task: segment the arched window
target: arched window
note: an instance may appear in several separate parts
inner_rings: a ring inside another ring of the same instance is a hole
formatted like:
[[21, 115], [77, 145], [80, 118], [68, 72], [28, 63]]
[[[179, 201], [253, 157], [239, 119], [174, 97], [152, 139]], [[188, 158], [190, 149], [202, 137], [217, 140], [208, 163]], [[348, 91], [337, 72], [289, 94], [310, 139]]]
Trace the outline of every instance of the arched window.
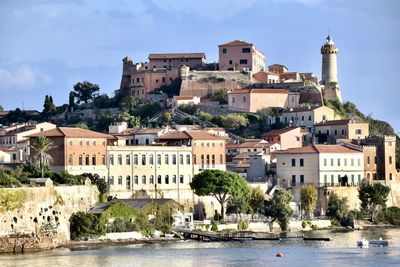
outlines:
[[118, 176], [118, 185], [122, 185], [122, 176]]
[[157, 155], [157, 164], [160, 165], [161, 165], [161, 155]]
[[149, 157], [149, 164], [152, 165], [154, 164], [154, 158], [153, 154], [150, 154]]
[[367, 179], [370, 180], [370, 173], [367, 173]]
[[173, 175], [172, 179], [172, 183], [176, 184], [177, 180], [176, 182], [176, 175]]
[[86, 155], [85, 158], [85, 165], [89, 165], [89, 155]]
[[120, 153], [118, 156], [118, 165], [122, 165], [122, 156]]
[[186, 164], [190, 165], [190, 155], [186, 155]]
[[154, 184], [154, 177], [155, 176], [151, 175], [149, 181], [150, 184]]
[[157, 179], [157, 183], [160, 184], [162, 183], [162, 179], [161, 175], [158, 175]]
[[210, 163], [210, 157], [207, 153], [206, 158], [206, 164], [209, 165]]
[[73, 164], [73, 155], [69, 155], [68, 158], [68, 164], [71, 165]]
[[136, 154], [134, 154], [134, 165], [138, 165], [138, 155]]
[[144, 153], [142, 156], [142, 165], [146, 165], [146, 156]]
[[96, 156], [94, 153], [92, 156], [92, 165], [96, 165]]
[[215, 155], [212, 155], [212, 166], [215, 167]]
[[110, 165], [114, 165], [114, 155], [110, 155], [109, 158], [109, 163]]
[[172, 155], [172, 164], [175, 165], [177, 164], [176, 159], [176, 155], [174, 155], [176, 154]]
[[165, 184], [169, 184], [169, 175], [166, 175], [165, 178]]
[[370, 157], [368, 155], [367, 160], [367, 164], [370, 164]]
[[389, 156], [389, 164], [392, 164], [392, 156]]
[[110, 176], [109, 179], [109, 183], [110, 185], [114, 185], [114, 176]]
[[134, 177], [134, 184], [138, 185], [138, 177], [136, 174]]
[[128, 175], [126, 178], [126, 189], [129, 190], [131, 189], [131, 177]]
[[220, 154], [220, 164], [223, 164], [223, 156], [224, 155]]
[[183, 155], [180, 155], [180, 164], [184, 165], [182, 164], [184, 164], [184, 159]]
[[184, 182], [184, 176], [182, 175], [180, 175], [180, 183], [183, 184]]
[[131, 163], [131, 159], [129, 154], [127, 155], [126, 156], [126, 165], [130, 165]]
[[104, 154], [102, 156], [102, 165], [106, 165], [106, 158]]
[[392, 178], [392, 173], [389, 174], [389, 179], [392, 180], [393, 176]]
[[165, 156], [165, 164], [167, 164], [168, 166], [169, 162], [169, 156], [167, 153]]
[[146, 177], [144, 174], [142, 177], [142, 184], [146, 184]]

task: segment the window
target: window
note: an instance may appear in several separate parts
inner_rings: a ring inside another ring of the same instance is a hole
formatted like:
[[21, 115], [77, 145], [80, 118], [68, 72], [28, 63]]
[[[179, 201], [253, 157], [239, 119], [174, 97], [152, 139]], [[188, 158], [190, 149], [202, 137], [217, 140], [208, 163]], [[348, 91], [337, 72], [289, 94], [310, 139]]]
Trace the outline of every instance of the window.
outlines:
[[351, 174], [351, 185], [354, 185], [355, 184], [354, 175], [355, 174]]
[[242, 48], [242, 53], [250, 53], [250, 48]]
[[232, 97], [232, 103], [235, 103], [235, 97]]
[[184, 176], [182, 175], [180, 175], [180, 183], [183, 184], [184, 182]]
[[389, 179], [392, 180], [392, 173], [389, 174]]
[[361, 175], [359, 173], [358, 178], [358, 184], [361, 184]]
[[129, 190], [131, 189], [131, 178], [132, 177], [128, 176], [126, 178], [126, 189]]
[[122, 185], [122, 176], [118, 176], [118, 185]]
[[324, 175], [324, 183], [327, 187], [328, 183], [328, 180], [327, 175]]
[[232, 60], [229, 60], [229, 65], [232, 65]]
[[377, 164], [377, 157], [375, 155], [374, 159], [374, 163]]
[[172, 155], [172, 164], [175, 165], [177, 164], [176, 159], [176, 155], [174, 155], [176, 154]]
[[392, 164], [392, 156], [389, 156], [389, 164]]
[[331, 175], [331, 186], [334, 186], [334, 175]]
[[177, 183], [176, 176], [177, 175], [173, 175], [172, 178], [172, 183], [176, 184]]
[[161, 175], [158, 175], [158, 178], [157, 183], [160, 184], [162, 183], [162, 179]]
[[85, 165], [87, 165], [87, 167], [90, 163], [89, 160], [90, 162], [89, 157], [89, 155], [86, 155], [85, 158]]
[[220, 164], [223, 164], [223, 156], [224, 155], [220, 154]]
[[246, 102], [246, 96], [243, 96], [243, 102]]
[[184, 162], [184, 158], [183, 155], [180, 155], [179, 159], [180, 157], [180, 164], [182, 164], [183, 166]]
[[73, 156], [71, 155], [69, 155], [68, 160], [68, 164], [71, 165], [73, 164]]
[[169, 184], [169, 175], [166, 175], [165, 178], [165, 184]]
[[88, 141], [86, 141], [86, 146], [89, 146], [90, 142]]
[[204, 155], [201, 155], [201, 165], [203, 168], [204, 164]]
[[357, 159], [357, 165], [360, 166], [361, 166], [361, 159]]
[[114, 176], [110, 176], [109, 179], [109, 183], [110, 185], [114, 185]]
[[212, 155], [212, 161], [211, 164], [212, 162], [212, 167], [215, 167], [215, 155]]
[[132, 164], [137, 165], [138, 165], [138, 155], [136, 154], [134, 154], [134, 163]]
[[165, 164], [167, 164], [168, 166], [169, 162], [169, 156], [167, 155], [165, 155]]
[[312, 120], [312, 116], [310, 115], [308, 119], [310, 122]]
[[239, 63], [243, 65], [246, 64], [247, 64], [247, 59], [240, 59]]
[[367, 164], [370, 164], [370, 157], [368, 155], [367, 160]]
[[142, 177], [142, 184], [146, 184], [146, 177], [144, 174]]
[[337, 136], [337, 130], [335, 128], [334, 133], [334, 135]]
[[326, 120], [326, 115], [322, 115], [322, 120]]
[[128, 155], [130, 154], [126, 155], [126, 165], [130, 165], [131, 164], [130, 155]]
[[356, 129], [355, 132], [356, 135], [361, 135], [362, 134], [362, 130], [360, 129]]
[[96, 165], [96, 155], [92, 155], [92, 165]]
[[302, 157], [300, 160], [300, 166], [302, 166], [303, 168], [304, 164], [304, 159]]
[[223, 48], [222, 51], [223, 54], [226, 54], [227, 53], [227, 49], [225, 48]]
[[338, 158], [337, 161], [337, 166], [340, 166], [341, 164], [340, 158]]
[[154, 184], [154, 177], [155, 176], [151, 175], [149, 181], [150, 184]]
[[206, 161], [207, 167], [210, 163], [210, 155], [207, 154], [206, 157]]
[[345, 158], [344, 161], [344, 166], [347, 166], [347, 158]]
[[296, 166], [296, 160], [294, 159], [291, 160], [291, 165], [292, 167]]
[[334, 166], [334, 160], [335, 159], [331, 158], [331, 164], [329, 165]]
[[324, 166], [327, 166], [327, 159], [325, 157], [324, 162]]
[[165, 83], [166, 79], [165, 81], [165, 77], [162, 77], [162, 83]]
[[352, 157], [351, 162], [351, 166], [354, 166], [354, 159]]
[[122, 165], [122, 156], [120, 153], [118, 156], [118, 165]]
[[154, 164], [154, 158], [153, 154], [150, 154], [149, 157], [149, 164], [152, 165]]
[[193, 155], [193, 164], [197, 165], [195, 164], [197, 164], [197, 159], [196, 155]]
[[109, 163], [110, 165], [114, 165], [114, 155], [110, 155], [109, 158]]
[[138, 185], [138, 177], [136, 174], [134, 177], [134, 184]]
[[300, 183], [302, 183], [303, 185], [304, 181], [304, 175], [300, 175]]
[[144, 153], [142, 156], [142, 165], [146, 165], [146, 156]]
[[96, 141], [94, 141], [92, 142], [93, 146], [96, 146]]
[[392, 142], [390, 140], [388, 143], [388, 146], [392, 146]]
[[291, 186], [295, 186], [296, 184], [296, 175], [292, 175], [291, 184]]
[[186, 164], [190, 165], [190, 155], [186, 155]]
[[161, 155], [158, 154], [157, 157], [157, 164], [160, 165], [161, 165]]

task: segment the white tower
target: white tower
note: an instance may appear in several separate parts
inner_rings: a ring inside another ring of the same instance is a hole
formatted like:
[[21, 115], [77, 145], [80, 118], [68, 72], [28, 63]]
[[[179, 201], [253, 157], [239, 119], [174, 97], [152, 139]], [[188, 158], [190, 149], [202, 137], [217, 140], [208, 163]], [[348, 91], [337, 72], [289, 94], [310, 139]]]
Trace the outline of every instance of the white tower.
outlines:
[[337, 57], [338, 49], [335, 45], [330, 35], [327, 36], [325, 44], [321, 47], [322, 61], [322, 78], [321, 83], [324, 85], [328, 85], [332, 83], [336, 83], [336, 85], [338, 81], [337, 76]]

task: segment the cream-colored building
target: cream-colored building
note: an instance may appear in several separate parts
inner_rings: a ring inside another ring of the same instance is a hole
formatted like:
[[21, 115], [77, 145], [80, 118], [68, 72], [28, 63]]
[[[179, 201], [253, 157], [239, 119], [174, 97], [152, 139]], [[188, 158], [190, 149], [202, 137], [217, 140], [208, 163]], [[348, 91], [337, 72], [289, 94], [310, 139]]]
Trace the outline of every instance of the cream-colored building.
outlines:
[[193, 203], [193, 193], [190, 187], [190, 183], [193, 177], [198, 171], [193, 165], [193, 159], [192, 148], [187, 146], [108, 146], [108, 178], [110, 195], [119, 198], [129, 198], [138, 194], [146, 194], [152, 198], [171, 198], [182, 204]]
[[277, 175], [280, 185], [287, 187], [301, 186], [307, 184], [312, 184], [318, 187], [324, 186], [357, 185], [364, 179], [364, 153], [360, 150], [342, 145], [312, 145], [307, 147], [295, 148], [276, 152], [277, 164]]
[[367, 138], [369, 135], [369, 123], [362, 121], [355, 120], [351, 119], [344, 119], [342, 120], [329, 120], [320, 122], [315, 125], [315, 134], [318, 138], [318, 143], [329, 143], [333, 144], [337, 142], [338, 139], [350, 139], [361, 140]]
[[314, 125], [321, 122], [325, 120], [334, 120], [335, 118], [334, 110], [330, 108], [325, 106], [314, 107], [308, 106], [310, 107], [292, 108], [283, 112], [280, 118], [281, 122], [289, 124], [293, 127], [300, 127], [305, 128], [310, 130], [313, 129]]
[[228, 108], [229, 110], [249, 112], [256, 112], [261, 109], [268, 108], [273, 108], [277, 107], [282, 108], [288, 108], [289, 92], [284, 89], [240, 89], [238, 90], [233, 90], [228, 93]]

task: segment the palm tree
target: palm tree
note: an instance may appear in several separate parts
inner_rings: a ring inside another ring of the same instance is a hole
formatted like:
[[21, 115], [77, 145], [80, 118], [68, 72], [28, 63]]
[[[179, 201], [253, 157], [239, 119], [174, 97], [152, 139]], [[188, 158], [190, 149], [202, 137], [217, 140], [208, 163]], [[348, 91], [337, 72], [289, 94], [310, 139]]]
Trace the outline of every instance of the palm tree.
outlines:
[[44, 175], [44, 167], [46, 163], [50, 163], [54, 160], [53, 159], [50, 154], [46, 153], [50, 150], [56, 147], [52, 141], [46, 137], [44, 136], [39, 136], [33, 144], [31, 144], [32, 149], [37, 152], [35, 153], [34, 159], [39, 161], [41, 172], [41, 176], [43, 179]]

